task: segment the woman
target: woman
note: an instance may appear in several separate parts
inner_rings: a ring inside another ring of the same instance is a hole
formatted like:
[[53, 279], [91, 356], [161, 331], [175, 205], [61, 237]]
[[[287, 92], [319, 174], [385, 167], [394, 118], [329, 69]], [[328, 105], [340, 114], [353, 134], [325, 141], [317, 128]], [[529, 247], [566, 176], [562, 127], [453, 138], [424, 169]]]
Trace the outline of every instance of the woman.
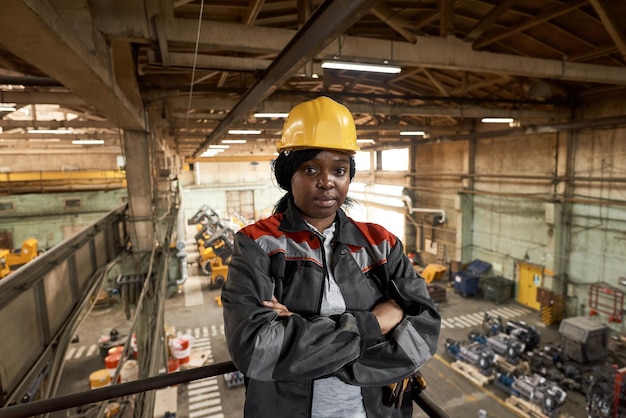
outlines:
[[233, 362], [246, 377], [246, 400], [244, 411], [245, 417], [334, 417], [338, 418], [411, 417], [412, 409], [410, 395], [397, 408], [384, 406], [385, 386], [401, 380], [417, 371], [436, 351], [440, 325], [440, 317], [422, 278], [417, 276], [398, 239], [380, 225], [352, 221], [341, 208], [346, 201], [349, 185], [355, 173], [356, 130], [352, 114], [344, 107], [325, 96], [295, 106], [286, 120], [278, 147], [279, 155], [274, 163], [274, 173], [279, 186], [288, 192], [277, 204], [273, 215], [237, 232], [228, 278], [222, 292], [226, 338]]

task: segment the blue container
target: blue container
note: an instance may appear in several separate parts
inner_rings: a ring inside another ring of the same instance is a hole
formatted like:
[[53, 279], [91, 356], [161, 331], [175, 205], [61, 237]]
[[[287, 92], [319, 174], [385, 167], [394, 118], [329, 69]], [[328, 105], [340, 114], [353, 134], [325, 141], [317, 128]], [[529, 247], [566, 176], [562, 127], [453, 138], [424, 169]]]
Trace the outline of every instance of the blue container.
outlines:
[[455, 292], [459, 293], [463, 296], [473, 295], [477, 293], [480, 276], [487, 272], [491, 268], [491, 264], [478, 259], [476, 259], [469, 264], [464, 271], [456, 273], [454, 277], [454, 286]]

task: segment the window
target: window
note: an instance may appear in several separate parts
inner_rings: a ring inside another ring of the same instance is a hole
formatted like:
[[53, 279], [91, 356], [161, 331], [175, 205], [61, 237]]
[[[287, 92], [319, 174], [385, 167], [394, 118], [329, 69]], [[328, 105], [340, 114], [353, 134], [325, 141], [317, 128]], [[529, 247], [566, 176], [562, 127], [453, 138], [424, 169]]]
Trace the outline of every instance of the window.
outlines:
[[15, 209], [15, 207], [14, 202], [0, 202], [0, 212], [5, 212], [14, 211]]
[[81, 199], [77, 198], [75, 199], [65, 199], [64, 202], [64, 207], [65, 209], [69, 209], [80, 208], [82, 205]]
[[[402, 202], [399, 198], [402, 194], [403, 186], [377, 184], [372, 186], [367, 186], [363, 183], [355, 183], [350, 184], [350, 196], [356, 200], [356, 204], [346, 210], [347, 214], [357, 221], [371, 222], [379, 224], [383, 226], [404, 241], [405, 223], [405, 215]], [[367, 202], [374, 202], [377, 203], [368, 205]], [[376, 204], [385, 206], [377, 208]], [[395, 211], [393, 207], [399, 208]]]
[[357, 172], [362, 171], [369, 171], [371, 168], [370, 160], [371, 162], [371, 153], [364, 151], [360, 151], [355, 153], [354, 158]]
[[409, 148], [404, 148], [400, 149], [393, 149], [385, 150], [381, 151], [382, 165], [381, 169], [385, 171], [408, 171], [409, 165]]

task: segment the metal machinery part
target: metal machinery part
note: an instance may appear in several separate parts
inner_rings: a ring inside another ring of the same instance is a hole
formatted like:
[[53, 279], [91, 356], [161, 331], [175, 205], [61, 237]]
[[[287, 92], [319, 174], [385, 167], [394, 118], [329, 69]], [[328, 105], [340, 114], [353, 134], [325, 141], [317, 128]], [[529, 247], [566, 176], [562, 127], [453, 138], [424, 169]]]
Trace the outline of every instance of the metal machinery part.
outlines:
[[617, 369], [612, 366], [603, 366], [595, 368], [590, 386], [587, 392], [586, 405], [589, 417], [596, 418], [621, 418], [626, 417], [626, 368]]
[[500, 333], [504, 330], [503, 322], [501, 316], [495, 316], [488, 313], [490, 312], [484, 312], [484, 314], [482, 326], [487, 336], [496, 335]]
[[556, 417], [558, 409], [564, 402], [566, 398], [566, 391], [553, 382], [537, 374], [517, 377], [511, 386], [511, 393], [536, 405], [541, 408], [542, 412], [549, 417]]
[[504, 331], [507, 334], [515, 338], [524, 343], [525, 347], [525, 351], [531, 351], [539, 346], [540, 339], [540, 335], [534, 326], [529, 326], [523, 321], [508, 320], [506, 324]]
[[518, 364], [520, 360], [520, 355], [525, 351], [525, 344], [517, 339], [506, 334], [498, 334], [500, 335], [488, 337], [486, 341], [496, 354], [503, 356], [507, 362], [514, 365]]
[[485, 344], [478, 342], [472, 342], [469, 344], [461, 344], [449, 339], [446, 342], [446, 348], [460, 360], [476, 367], [482, 375], [489, 376], [492, 374], [495, 363], [495, 354], [491, 347]]

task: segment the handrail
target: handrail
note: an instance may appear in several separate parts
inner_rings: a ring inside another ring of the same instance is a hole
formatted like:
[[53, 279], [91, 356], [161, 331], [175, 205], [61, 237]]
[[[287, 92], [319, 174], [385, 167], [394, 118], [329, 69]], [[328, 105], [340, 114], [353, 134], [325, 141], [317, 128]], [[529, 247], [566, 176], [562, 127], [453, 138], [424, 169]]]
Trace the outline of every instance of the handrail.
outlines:
[[[166, 374], [95, 389], [85, 392], [80, 392], [48, 399], [35, 401], [28, 403], [10, 406], [0, 409], [0, 418], [26, 418], [79, 406], [157, 389], [223, 374], [238, 371], [231, 360], [214, 364]], [[448, 414], [422, 390], [413, 390], [412, 397], [413, 401], [426, 413], [429, 418], [449, 418]]]
[[451, 418], [430, 396], [428, 396], [423, 390], [413, 390], [412, 398], [416, 405], [420, 407], [429, 418]]
[[130, 395], [151, 390], [163, 388], [174, 385], [236, 371], [238, 371], [231, 361], [209, 365], [147, 378], [95, 389], [89, 391], [70, 394], [48, 399], [39, 400], [28, 403], [10, 406], [0, 409], [0, 418], [26, 418], [88, 404]]

